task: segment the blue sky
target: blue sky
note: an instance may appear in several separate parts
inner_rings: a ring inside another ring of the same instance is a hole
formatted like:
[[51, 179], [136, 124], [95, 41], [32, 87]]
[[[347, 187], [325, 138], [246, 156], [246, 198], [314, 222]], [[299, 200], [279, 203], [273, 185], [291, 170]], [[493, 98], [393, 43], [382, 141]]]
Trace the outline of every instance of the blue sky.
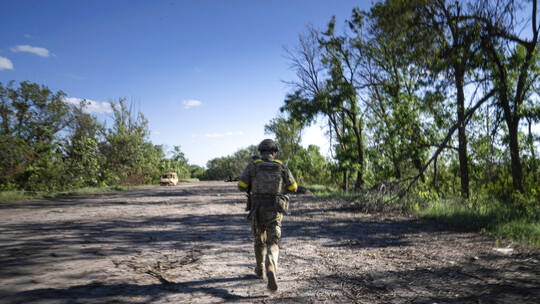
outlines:
[[[145, 115], [149, 121], [152, 143], [170, 146], [179, 145], [191, 163], [205, 165], [209, 159], [234, 153], [238, 149], [257, 143], [269, 136], [264, 134], [264, 125], [277, 116], [286, 94], [291, 90], [283, 81], [295, 79], [294, 72], [290, 70], [283, 46], [294, 47], [300, 34], [306, 31], [307, 24], [322, 30], [334, 14], [341, 25], [355, 7], [368, 8], [372, 2], [343, 0], [337, 1], [290, 0], [262, 1], [217, 0], [211, 1], [16, 1], [0, 0], [0, 82], [29, 80], [65, 92], [72, 102], [82, 97], [94, 101], [90, 109], [105, 119], [110, 116], [108, 102], [124, 97]], [[304, 144], [315, 143], [327, 151], [328, 143], [318, 125], [305, 131]]]

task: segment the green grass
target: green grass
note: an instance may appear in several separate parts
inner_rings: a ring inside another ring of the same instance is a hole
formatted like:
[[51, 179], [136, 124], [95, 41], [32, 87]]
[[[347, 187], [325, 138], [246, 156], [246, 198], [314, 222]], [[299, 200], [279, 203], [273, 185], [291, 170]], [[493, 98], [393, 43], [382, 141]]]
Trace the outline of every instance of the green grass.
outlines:
[[16, 190], [12, 191], [0, 191], [0, 202], [5, 202], [20, 201], [34, 199], [47, 198], [51, 198], [70, 195], [80, 195], [94, 193], [113, 191], [124, 191], [133, 187], [122, 186], [116, 185], [118, 186], [96, 187], [88, 187], [73, 189], [67, 191], [47, 192], [32, 192]]
[[[150, 185], [129, 186], [115, 185], [117, 186], [93, 187], [86, 187], [67, 190], [63, 191], [47, 192], [31, 192], [18, 190], [4, 191], [0, 191], [0, 202], [24, 201], [25, 200], [45, 198], [51, 198], [63, 196], [76, 195], [81, 195], [95, 193], [114, 191], [124, 191], [130, 189], [149, 186]], [[197, 182], [200, 180], [196, 178], [187, 178], [185, 179], [180, 179], [178, 183], [186, 183]]]
[[351, 207], [360, 211], [371, 212], [379, 212], [393, 210], [397, 211], [402, 209], [403, 207], [396, 204], [396, 200], [391, 200], [392, 196], [390, 195], [385, 195], [343, 191], [343, 190], [327, 186], [319, 185], [308, 185], [307, 187], [315, 196], [345, 201], [352, 202]]
[[419, 216], [432, 219], [453, 225], [487, 232], [493, 235], [512, 239], [526, 245], [530, 245], [540, 247], [540, 220], [538, 215], [530, 214], [525, 213], [500, 203], [492, 202], [488, 205], [487, 204], [480, 207], [470, 207], [457, 201], [440, 201], [431, 201], [427, 207], [423, 208], [416, 212]]
[[41, 198], [43, 197], [43, 195], [39, 195], [35, 193], [30, 193], [23, 191], [13, 190], [11, 191], [1, 191], [0, 194], [0, 202], [17, 201], [30, 199]]
[[199, 179], [197, 178], [182, 178], [184, 179], [179, 179], [179, 183], [186, 183], [199, 182]]
[[132, 187], [117, 185], [116, 186], [96, 187], [86, 187], [68, 190], [66, 191], [54, 192], [46, 195], [46, 197], [53, 197], [73, 195], [79, 195], [95, 193], [113, 191], [124, 191], [134, 187]]
[[336, 189], [328, 186], [318, 185], [310, 185], [306, 187], [315, 195], [321, 197], [326, 197], [336, 199], [340, 199], [350, 201], [356, 201], [365, 197], [362, 193], [348, 192], [344, 191], [340, 189]]
[[386, 209], [390, 196], [386, 196], [348, 192], [326, 186], [313, 185], [307, 187], [315, 196], [356, 202], [359, 206], [358, 210], [366, 211], [403, 210], [421, 217], [431, 219], [454, 226], [488, 233], [497, 237], [512, 239], [526, 246], [535, 246], [540, 247], [540, 214], [536, 211], [525, 212], [510, 204], [504, 204], [492, 199], [485, 199], [469, 206], [458, 199], [441, 199], [427, 198], [419, 199], [413, 195], [400, 200], [393, 200], [390, 207]]

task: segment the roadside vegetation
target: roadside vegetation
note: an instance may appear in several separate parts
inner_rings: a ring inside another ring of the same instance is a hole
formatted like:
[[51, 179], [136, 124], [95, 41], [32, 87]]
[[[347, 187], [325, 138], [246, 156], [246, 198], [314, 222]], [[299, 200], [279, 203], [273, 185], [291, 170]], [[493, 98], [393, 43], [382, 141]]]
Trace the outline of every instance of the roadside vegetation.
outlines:
[[204, 168], [189, 164], [179, 146], [174, 146], [169, 152], [162, 146], [152, 144], [148, 138], [149, 132], [147, 120], [142, 113], [133, 112], [132, 107], [127, 105], [123, 98], [112, 104], [113, 115], [111, 126], [107, 128], [97, 117], [87, 111], [88, 104], [84, 99], [78, 104], [69, 103], [63, 91], [53, 92], [45, 86], [24, 81], [19, 83], [0, 84], [0, 185], [1, 197], [6, 199], [35, 198], [47, 193], [78, 193], [104, 191], [121, 187], [148, 184], [157, 184], [161, 173], [169, 171], [177, 172], [180, 180], [188, 182], [204, 175]]
[[[367, 12], [352, 8], [350, 18], [342, 25], [332, 18], [324, 29], [308, 28], [300, 36], [298, 44], [287, 49], [287, 58], [297, 77], [288, 81], [291, 89], [285, 98], [279, 114], [265, 125], [265, 133], [276, 139], [280, 149], [279, 158], [289, 167], [300, 185], [323, 185], [310, 188], [316, 195], [356, 202], [360, 210], [388, 212], [405, 211], [436, 220], [511, 238], [539, 246], [540, 183], [539, 134], [534, 130], [540, 122], [540, 69], [538, 1], [412, 1], [387, 0], [376, 2]], [[233, 154], [209, 160], [205, 168], [190, 164], [178, 145], [169, 151], [150, 142], [148, 124], [142, 113], [134, 113], [122, 98], [113, 104], [113, 121], [108, 128], [86, 111], [86, 101], [76, 105], [66, 102], [64, 92], [53, 92], [43, 85], [28, 82], [0, 84], [0, 189], [2, 197], [23, 198], [29, 193], [49, 193], [89, 187], [123, 186], [156, 183], [161, 172], [176, 171], [181, 181], [208, 180], [234, 180], [257, 152], [255, 145], [241, 149]], [[301, 147], [303, 129], [317, 121], [324, 121], [330, 146], [329, 157], [316, 146]]]
[[410, 193], [399, 200], [398, 193], [391, 194], [368, 191], [362, 193], [346, 192], [338, 188], [318, 185], [311, 185], [307, 187], [316, 197], [337, 200], [348, 203], [343, 206], [360, 211], [385, 212], [398, 212], [438, 221], [457, 228], [487, 233], [497, 237], [514, 240], [525, 246], [535, 246], [540, 247], [540, 210], [537, 204], [535, 210], [523, 210], [515, 207], [511, 204], [494, 201], [492, 197], [487, 197], [472, 199], [466, 202], [457, 197], [441, 199], [421, 193]]
[[[319, 118], [326, 119], [333, 154], [326, 167], [333, 182], [314, 181], [307, 182], [325, 185], [312, 190], [316, 195], [352, 201], [362, 210], [401, 210], [458, 226], [487, 232], [521, 241], [527, 244], [540, 245], [540, 171], [538, 155], [539, 137], [533, 127], [540, 122], [539, 84], [538, 1], [386, 1], [376, 2], [369, 11], [353, 10], [344, 27], [332, 19], [324, 29], [309, 28], [301, 37], [297, 46], [289, 50], [290, 63], [297, 73], [297, 78], [289, 81], [293, 88], [281, 108], [284, 120], [308, 124]], [[282, 143], [292, 142], [286, 138], [275, 133]]]
[[77, 195], [115, 191], [124, 191], [137, 186], [130, 186], [132, 187], [117, 185], [115, 186], [91, 187], [78, 188], [64, 191], [43, 192], [45, 191], [26, 191], [20, 190], [0, 191], [0, 202], [8, 202], [25, 200], [47, 198], [52, 198], [64, 196]]

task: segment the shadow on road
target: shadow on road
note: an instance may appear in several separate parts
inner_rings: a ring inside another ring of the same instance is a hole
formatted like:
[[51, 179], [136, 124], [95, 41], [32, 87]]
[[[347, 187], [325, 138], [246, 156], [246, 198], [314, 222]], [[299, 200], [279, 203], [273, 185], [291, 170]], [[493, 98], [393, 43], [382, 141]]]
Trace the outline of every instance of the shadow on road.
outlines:
[[[325, 289], [331, 293], [332, 290], [343, 292], [352, 301], [356, 301], [372, 303], [513, 303], [536, 303], [540, 297], [540, 288], [538, 281], [539, 269], [534, 270], [536, 265], [530, 262], [528, 272], [537, 275], [532, 277], [507, 269], [499, 269], [477, 261], [472, 261], [449, 267], [431, 268], [422, 267], [404, 271], [372, 272], [341, 273], [328, 276], [309, 278], [316, 287], [323, 282]], [[480, 257], [480, 261], [501, 258], [491, 255]], [[512, 258], [505, 258], [510, 262], [520, 260], [520, 256]], [[337, 302], [343, 302], [342, 299], [333, 299]], [[298, 291], [301, 294], [308, 291]]]
[[[94, 283], [83, 285], [77, 285], [66, 289], [56, 288], [52, 288], [36, 289], [19, 293], [10, 297], [10, 303], [30, 303], [43, 302], [47, 300], [60, 300], [76, 302], [87, 299], [95, 299], [101, 302], [128, 303], [147, 303], [156, 301], [170, 294], [186, 294], [185, 300], [192, 300], [195, 304], [197, 301], [197, 297], [208, 295], [222, 299], [226, 301], [253, 300], [266, 298], [266, 296], [243, 296], [234, 294], [225, 289], [217, 287], [209, 287], [209, 285], [218, 284], [228, 282], [239, 282], [238, 286], [243, 283], [248, 283], [253, 280], [259, 280], [253, 275], [248, 275], [240, 278], [234, 278], [214, 279], [176, 283], [142, 285], [132, 284], [118, 284], [106, 285], [98, 283]], [[141, 297], [140, 301], [133, 302], [133, 297]], [[130, 297], [129, 301], [124, 302], [121, 297]]]

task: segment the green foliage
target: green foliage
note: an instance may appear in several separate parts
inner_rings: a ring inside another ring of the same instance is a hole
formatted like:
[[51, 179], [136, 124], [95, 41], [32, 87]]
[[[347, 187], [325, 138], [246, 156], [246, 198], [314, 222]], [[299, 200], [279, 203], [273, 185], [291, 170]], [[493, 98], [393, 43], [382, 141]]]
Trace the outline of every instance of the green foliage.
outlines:
[[332, 184], [332, 177], [330, 171], [330, 164], [319, 151], [319, 147], [310, 144], [307, 150], [300, 145], [301, 139], [301, 134], [304, 124], [291, 116], [290, 118], [280, 117], [271, 120], [269, 124], [265, 125], [265, 133], [274, 135], [280, 150], [278, 157], [289, 168], [299, 184]]
[[203, 179], [204, 178], [205, 170], [203, 167], [196, 165], [190, 165], [190, 174], [192, 178], [201, 179]]
[[33, 199], [41, 198], [42, 196], [34, 194], [29, 193], [29, 192], [17, 190], [11, 190], [9, 191], [0, 191], [0, 203], [3, 202], [10, 202], [24, 200], [30, 199], [35, 198]]
[[24, 191], [17, 190], [7, 191], [0, 191], [0, 202], [10, 202], [27, 200], [32, 199], [51, 198], [63, 196], [80, 195], [88, 194], [93, 193], [98, 193], [112, 191], [125, 191], [129, 187], [117, 185], [115, 186], [95, 187], [91, 187], [73, 188], [69, 190], [61, 191], [44, 192]]
[[317, 196], [351, 202], [353, 207], [360, 211], [384, 211], [389, 209], [405, 211], [425, 218], [434, 219], [441, 222], [478, 231], [484, 231], [492, 234], [517, 240], [526, 245], [540, 246], [540, 207], [537, 201], [526, 200], [526, 204], [530, 206], [536, 206], [532, 209], [516, 209], [513, 204], [508, 204], [495, 200], [486, 194], [474, 198], [466, 202], [457, 198], [441, 198], [431, 190], [419, 190], [406, 196], [400, 200], [392, 200], [392, 196], [379, 196], [375, 193], [354, 193], [323, 185], [309, 185], [308, 188]]
[[43, 195], [45, 197], [51, 198], [63, 196], [83, 195], [86, 194], [97, 193], [113, 191], [125, 191], [129, 189], [127, 186], [117, 185], [113, 186], [93, 187], [88, 187], [74, 188], [64, 191], [54, 192], [50, 192]]
[[297, 152], [288, 162], [287, 164], [293, 175], [299, 184], [321, 184], [330, 185], [334, 184], [332, 181], [331, 168], [332, 164], [328, 162], [320, 152], [318, 146], [310, 145], [307, 150], [302, 147], [298, 147]]
[[88, 187], [103, 187], [107, 185], [133, 185], [156, 182], [162, 171], [176, 171], [180, 178], [191, 178], [191, 170], [179, 146], [174, 148], [173, 157], [166, 160], [161, 146], [154, 146], [148, 139], [148, 124], [142, 113], [135, 114], [123, 99], [113, 106], [113, 126], [106, 130], [96, 117], [86, 112], [88, 102], [84, 100], [77, 105], [72, 105], [64, 102], [65, 94], [60, 91], [54, 94], [47, 87], [27, 82], [21, 82], [18, 87], [14, 87], [14, 82], [10, 82], [6, 87], [0, 82], [0, 191], [25, 190], [36, 192], [51, 192]]
[[104, 131], [104, 127], [99, 123], [95, 117], [85, 112], [87, 102], [83, 99], [79, 105], [72, 106], [70, 127], [71, 129], [71, 134], [68, 139], [68, 143], [65, 150], [67, 167], [66, 177], [68, 178], [67, 183], [76, 188], [88, 186], [93, 187], [105, 184], [103, 178], [102, 170], [105, 160], [100, 150], [99, 141], [100, 136]]
[[69, 183], [75, 187], [90, 186], [95, 186], [99, 185], [100, 181], [101, 166], [104, 160], [100, 156], [98, 143], [95, 138], [88, 137], [84, 137], [79, 139], [72, 139], [68, 161], [68, 169]]
[[0, 82], [0, 123], [2, 127], [0, 135], [0, 149], [3, 155], [0, 170], [3, 174], [0, 180], [3, 188], [13, 188], [13, 184], [17, 184], [19, 189], [36, 190], [46, 190], [61, 189], [65, 184], [65, 166], [61, 149], [60, 132], [69, 124], [69, 108], [63, 101], [65, 94], [61, 91], [54, 93], [46, 87], [27, 82], [21, 82], [18, 88], [13, 88], [13, 81], [5, 88]]
[[106, 159], [105, 168], [111, 171], [114, 175], [119, 177], [120, 184], [133, 185], [154, 182], [161, 172], [158, 170], [160, 161], [163, 156], [163, 152], [161, 148], [155, 146], [147, 140], [149, 132], [148, 127], [148, 123], [143, 114], [139, 112], [136, 117], [125, 103], [122, 98], [118, 104], [112, 104], [114, 117], [113, 127], [108, 130], [105, 137], [106, 140], [103, 147], [103, 153]]
[[0, 185], [1, 189], [12, 190], [21, 188], [25, 180], [25, 172], [33, 157], [33, 153], [32, 148], [28, 145], [24, 139], [13, 136], [10, 134], [2, 134], [0, 137]]
[[301, 132], [304, 126], [301, 122], [293, 118], [276, 117], [264, 126], [266, 134], [273, 134], [278, 145], [279, 149], [279, 158], [286, 164], [288, 164], [289, 160], [295, 156], [300, 148]]
[[67, 184], [65, 174], [66, 170], [65, 165], [61, 160], [62, 155], [59, 153], [51, 153], [48, 155], [43, 155], [43, 154], [26, 169], [27, 181], [26, 189], [32, 191], [45, 191], [64, 190]]
[[337, 199], [351, 201], [355, 201], [363, 199], [365, 196], [361, 193], [350, 192], [334, 187], [322, 185], [313, 184], [306, 187], [316, 196]]
[[163, 158], [160, 160], [159, 167], [161, 173], [166, 172], [176, 172], [179, 179], [183, 179], [188, 178], [192, 176], [191, 169], [185, 156], [183, 152], [181, 152], [180, 146], [174, 146], [173, 148], [172, 157], [168, 159], [167, 158]]
[[[333, 17], [326, 30], [314, 33], [311, 29], [307, 37], [301, 38], [297, 56], [291, 56], [298, 78], [294, 92], [286, 96], [282, 109], [294, 119], [304, 122], [313, 121], [319, 114], [328, 118], [334, 159], [326, 163], [326, 171], [335, 182], [338, 171], [341, 175], [344, 190], [355, 172], [369, 185], [396, 183], [410, 190], [394, 207], [461, 225], [511, 237], [538, 245], [538, 215], [540, 211], [540, 175], [538, 155], [538, 136], [533, 129], [540, 121], [538, 79], [540, 75], [538, 35], [521, 38], [514, 23], [520, 6], [505, 0], [487, 5], [474, 2], [416, 1], [389, 0], [375, 3], [367, 13], [354, 8], [351, 20], [347, 21], [348, 29], [339, 34]], [[397, 202], [397, 198], [372, 190], [365, 190], [358, 195], [325, 188], [311, 190], [319, 195], [349, 200], [360, 206], [376, 206], [370, 210], [385, 210], [387, 202]], [[303, 150], [299, 150], [288, 162], [300, 179], [311, 176], [309, 158]], [[525, 17], [535, 11], [524, 8]], [[321, 184], [336, 185], [328, 181]]]
[[255, 155], [258, 155], [257, 146], [253, 145], [247, 148], [238, 150], [232, 156], [228, 156], [216, 158], [209, 160], [207, 164], [207, 169], [203, 177], [206, 180], [227, 180], [237, 178], [241, 174], [243, 169], [254, 159], [251, 158]]
[[540, 220], [539, 213], [533, 214], [519, 210], [510, 205], [488, 199], [475, 202], [474, 206], [464, 204], [460, 201], [452, 200], [442, 200], [430, 202], [426, 208], [418, 211], [418, 214], [423, 217], [435, 219], [439, 221], [476, 230], [482, 230], [497, 235], [514, 239], [526, 244], [531, 245], [540, 246]]
[[207, 162], [207, 168], [204, 177], [205, 180], [216, 180], [231, 179], [239, 175], [239, 173], [234, 171], [233, 166], [234, 168], [233, 160], [235, 159], [231, 156], [227, 156], [225, 157], [221, 157], [212, 159]]
[[[489, 192], [492, 198], [512, 204], [519, 209], [530, 209], [530, 202], [538, 199], [539, 162], [538, 157], [538, 136], [532, 127], [540, 121], [538, 107], [539, 52], [537, 35], [521, 38], [511, 21], [520, 8], [503, 1], [484, 6], [474, 2], [449, 2], [390, 0], [376, 3], [366, 12], [354, 9], [347, 28], [340, 33], [333, 17], [325, 31], [310, 30], [300, 38], [296, 54], [289, 54], [298, 77], [292, 93], [288, 94], [281, 109], [289, 114], [291, 119], [307, 123], [322, 115], [328, 119], [333, 159], [327, 167], [333, 181], [343, 179], [342, 189], [354, 180], [353, 174], [358, 173], [356, 180], [370, 185], [391, 181], [414, 181], [422, 191], [417, 206], [428, 200], [459, 195], [474, 198]], [[300, 179], [309, 170], [304, 152], [299, 150], [288, 162]], [[531, 11], [523, 8], [524, 16], [531, 16]], [[519, 121], [524, 118], [526, 125]]]
[[342, 188], [346, 190], [348, 186], [348, 177], [354, 173], [357, 173], [355, 190], [360, 190], [364, 183], [363, 177], [364, 171], [364, 151], [363, 134], [364, 122], [362, 113], [363, 107], [357, 93], [358, 78], [357, 67], [361, 66], [362, 58], [355, 51], [356, 41], [345, 35], [339, 35], [335, 33], [335, 19], [333, 18], [329, 23], [327, 31], [320, 33], [312, 31], [305, 37], [300, 39], [300, 47], [297, 54], [291, 54], [293, 65], [299, 78], [295, 85], [297, 89], [294, 93], [288, 94], [285, 100], [285, 104], [280, 110], [288, 112], [291, 118], [304, 124], [313, 122], [317, 116], [321, 116], [328, 120], [330, 138], [336, 141], [335, 151], [337, 166], [343, 175]]
[[192, 183], [201, 181], [197, 178], [182, 178], [184, 179], [179, 179], [179, 182], [182, 183]]

